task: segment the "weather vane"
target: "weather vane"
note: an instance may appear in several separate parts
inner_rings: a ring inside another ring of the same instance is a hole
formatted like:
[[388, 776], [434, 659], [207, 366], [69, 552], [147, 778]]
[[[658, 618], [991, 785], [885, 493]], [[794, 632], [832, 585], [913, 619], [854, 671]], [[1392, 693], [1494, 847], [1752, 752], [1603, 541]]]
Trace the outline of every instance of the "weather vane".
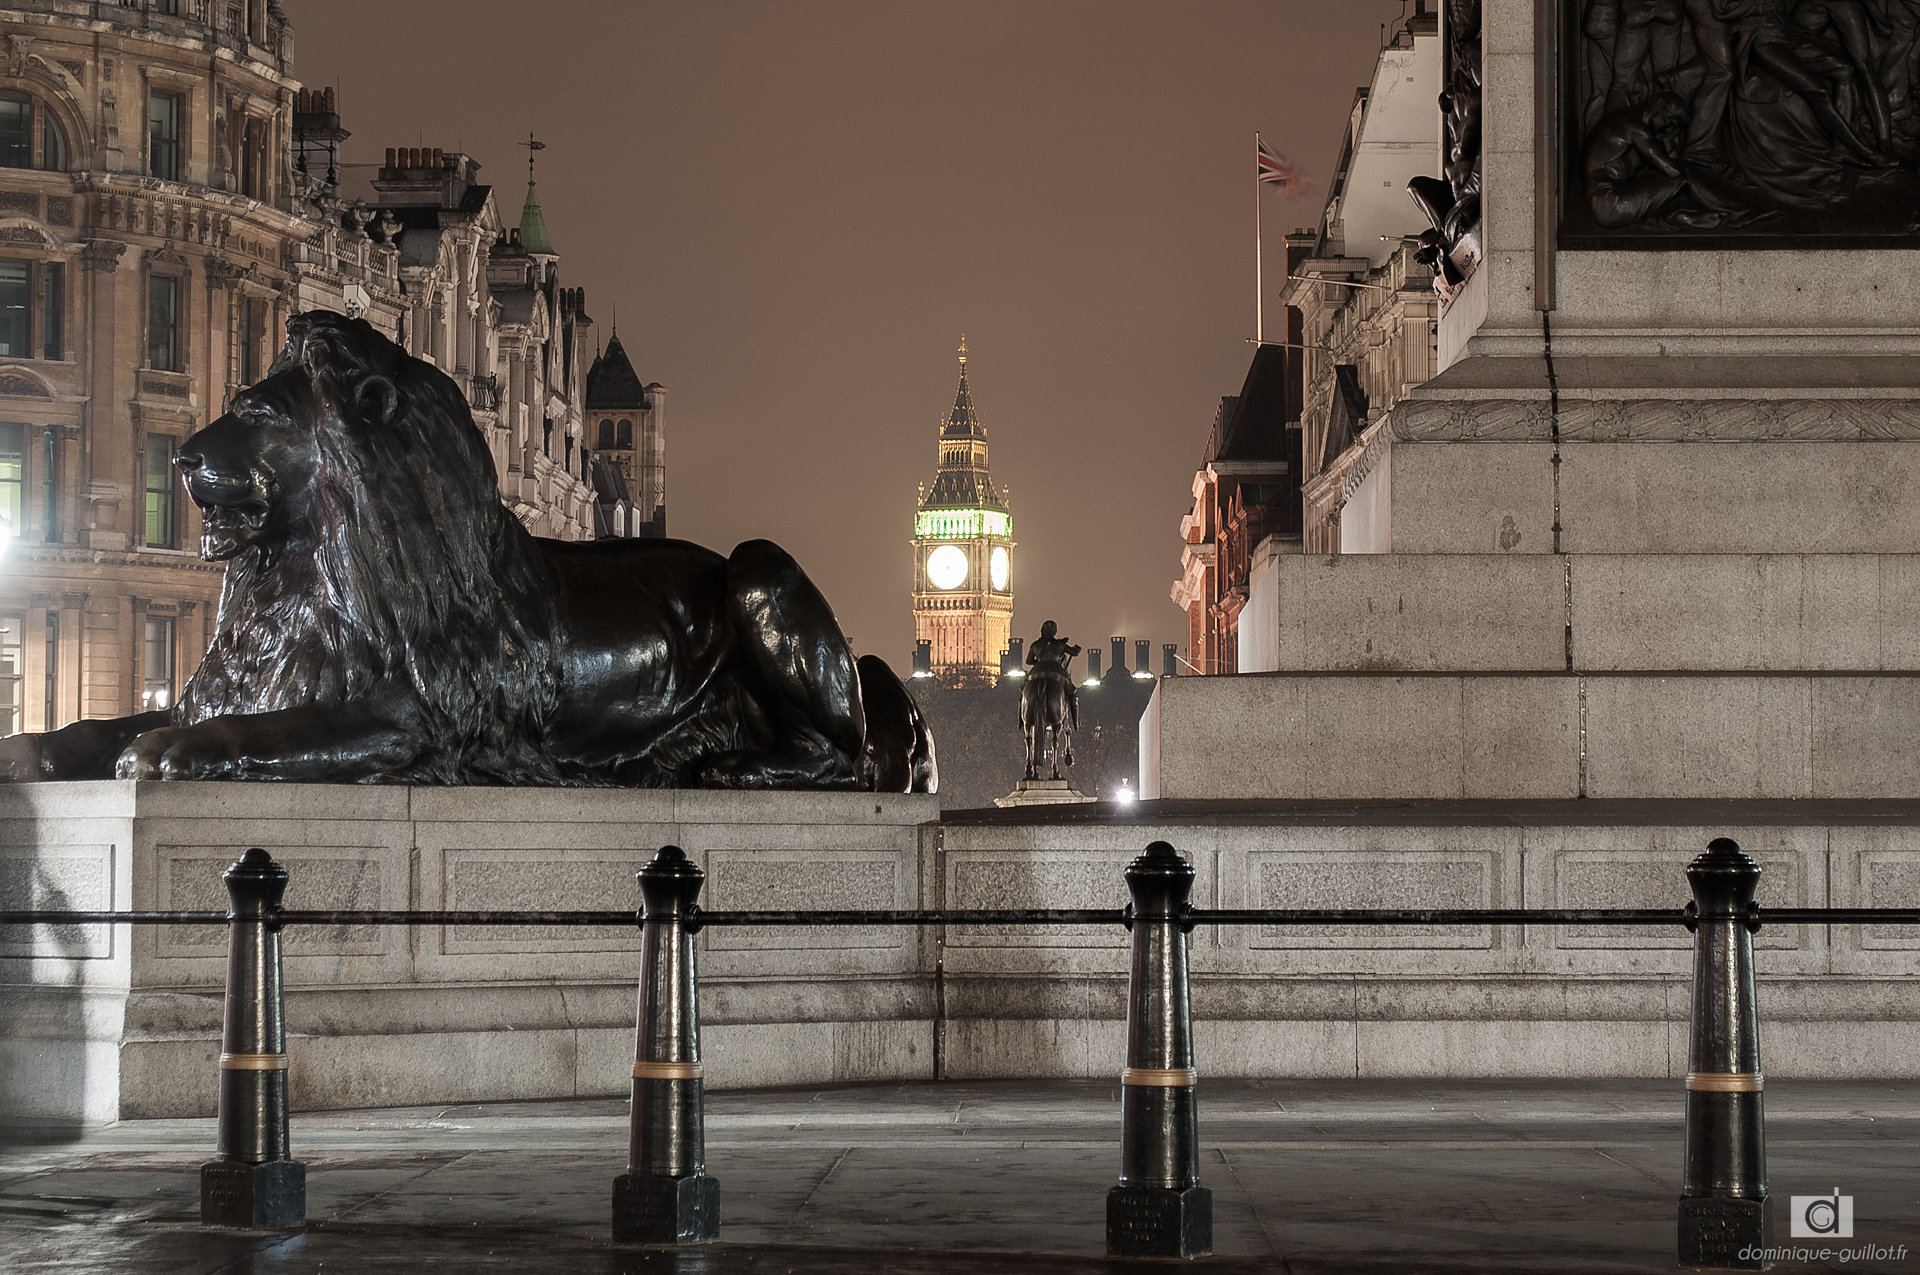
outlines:
[[963, 333], [961, 338], [958, 352], [960, 364], [966, 364], [968, 349], [966, 339]]
[[529, 183], [533, 183], [534, 177], [535, 153], [546, 148], [546, 144], [536, 139], [534, 134], [531, 130], [527, 140], [518, 144], [529, 149]]

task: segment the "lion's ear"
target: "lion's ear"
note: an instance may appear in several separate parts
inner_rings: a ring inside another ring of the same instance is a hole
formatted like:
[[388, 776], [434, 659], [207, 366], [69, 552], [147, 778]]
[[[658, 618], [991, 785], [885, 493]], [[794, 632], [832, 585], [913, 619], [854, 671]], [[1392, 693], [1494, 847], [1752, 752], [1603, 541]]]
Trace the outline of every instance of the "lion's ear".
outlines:
[[366, 422], [389, 425], [399, 413], [401, 397], [399, 388], [387, 376], [369, 375], [360, 381], [355, 392], [355, 402], [358, 414]]
[[[309, 335], [302, 333], [299, 338], [297, 350], [299, 359], [311, 381], [319, 381], [327, 374], [331, 366], [330, 353], [323, 342], [314, 339]], [[293, 348], [296, 337], [290, 333], [289, 346]]]

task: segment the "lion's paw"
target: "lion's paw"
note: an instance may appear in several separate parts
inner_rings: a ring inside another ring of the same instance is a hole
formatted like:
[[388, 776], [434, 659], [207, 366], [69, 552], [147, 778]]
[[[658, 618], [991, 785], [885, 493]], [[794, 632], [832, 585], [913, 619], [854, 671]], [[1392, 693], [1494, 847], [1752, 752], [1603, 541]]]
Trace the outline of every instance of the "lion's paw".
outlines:
[[0, 782], [25, 782], [48, 777], [44, 772], [46, 764], [39, 734], [19, 734], [0, 740]]
[[168, 728], [149, 731], [139, 736], [121, 752], [115, 767], [116, 778], [141, 780], [160, 779], [203, 779], [223, 776], [230, 772], [236, 759], [233, 748], [195, 728]]

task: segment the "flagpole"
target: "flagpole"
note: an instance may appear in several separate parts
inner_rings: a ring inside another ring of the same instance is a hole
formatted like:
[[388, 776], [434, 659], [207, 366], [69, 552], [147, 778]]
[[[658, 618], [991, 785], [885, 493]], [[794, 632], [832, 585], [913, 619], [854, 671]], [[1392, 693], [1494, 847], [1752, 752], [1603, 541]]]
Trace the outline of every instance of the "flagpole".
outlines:
[[1263, 260], [1261, 222], [1261, 187], [1259, 158], [1261, 135], [1256, 131], [1256, 340], [1264, 342], [1263, 311], [1264, 292], [1263, 287]]

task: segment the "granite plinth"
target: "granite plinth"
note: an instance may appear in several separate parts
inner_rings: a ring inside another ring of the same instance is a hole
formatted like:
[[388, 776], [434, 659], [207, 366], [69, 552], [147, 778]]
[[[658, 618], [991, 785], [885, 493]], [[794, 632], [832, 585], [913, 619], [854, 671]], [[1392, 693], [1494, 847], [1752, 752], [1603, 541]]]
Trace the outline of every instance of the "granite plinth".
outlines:
[[[250, 845], [266, 848], [289, 869], [288, 908], [622, 910], [640, 906], [634, 874], [661, 844], [679, 844], [707, 874], [704, 907], [885, 908], [915, 905], [937, 807], [931, 796], [838, 794], [110, 782], [0, 787], [0, 907], [226, 910], [221, 871]], [[326, 926], [290, 928], [283, 944], [292, 1094], [298, 1108], [613, 1093], [628, 1084], [640, 946], [636, 928]], [[76, 1119], [202, 1114], [214, 1110], [227, 933], [213, 927], [16, 927], [0, 933], [0, 1111]], [[774, 1083], [803, 1076], [866, 1079], [925, 1073], [930, 1049], [921, 933], [913, 929], [783, 930], [703, 934], [708, 1076], [720, 1084]]]
[[[725, 794], [488, 793], [189, 784], [100, 784], [1, 789], [0, 854], [9, 905], [217, 909], [220, 870], [248, 845], [263, 844], [290, 867], [289, 907], [621, 908], [638, 902], [632, 874], [659, 843], [681, 844], [709, 873], [705, 907], [1123, 908], [1125, 865], [1150, 841], [1165, 838], [1195, 862], [1199, 907], [1682, 906], [1685, 863], [1714, 836], [1731, 835], [1763, 863], [1762, 905], [1909, 906], [1920, 894], [1920, 804], [1886, 801], [1163, 802], [1135, 809], [1092, 803], [954, 814], [936, 826], [926, 798], [747, 798]], [[1191, 944], [1198, 1066], [1211, 1076], [1682, 1076], [1686, 1069], [1688, 938], [1678, 927], [1643, 932], [1549, 927], [1369, 931], [1201, 927]], [[1112, 926], [708, 928], [698, 936], [704, 1065], [709, 1088], [921, 1078], [1113, 1076], [1124, 1061], [1126, 933]], [[292, 928], [285, 943], [291, 1096], [297, 1110], [624, 1093], [630, 1082], [639, 942], [631, 929]], [[211, 1114], [216, 1106], [225, 931], [215, 926], [14, 930], [0, 934], [0, 1112], [68, 1121]], [[1763, 1041], [1770, 1075], [1920, 1075], [1920, 937], [1903, 929], [1769, 926], [1757, 937]]]
[[1096, 797], [1082, 793], [1072, 787], [1071, 781], [1066, 779], [1021, 779], [1009, 795], [995, 799], [995, 806], [1003, 808], [1096, 802]]

